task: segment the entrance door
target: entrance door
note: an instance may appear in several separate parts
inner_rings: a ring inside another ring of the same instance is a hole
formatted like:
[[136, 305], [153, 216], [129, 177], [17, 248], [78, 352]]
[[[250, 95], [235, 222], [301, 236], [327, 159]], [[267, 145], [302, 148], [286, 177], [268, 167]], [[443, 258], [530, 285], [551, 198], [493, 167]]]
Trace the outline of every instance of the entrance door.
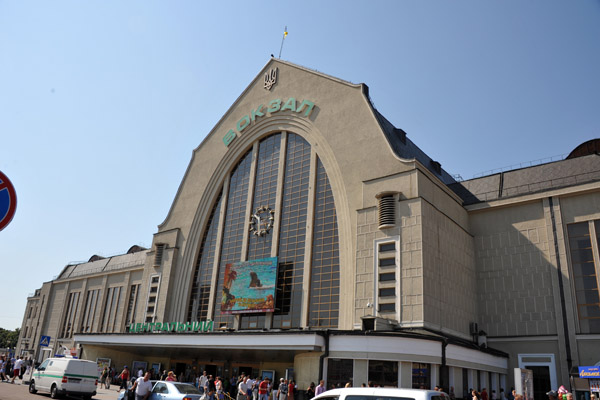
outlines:
[[525, 366], [526, 369], [532, 370], [533, 374], [534, 400], [543, 400], [547, 399], [546, 393], [550, 390], [551, 386], [550, 372], [549, 367], [543, 366]]
[[186, 364], [184, 363], [178, 363], [180, 362], [176, 363], [175, 374], [178, 381], [181, 374], [185, 375], [186, 369]]
[[205, 370], [207, 371], [207, 375], [212, 375], [214, 379], [215, 378], [217, 377], [217, 365], [205, 365]]

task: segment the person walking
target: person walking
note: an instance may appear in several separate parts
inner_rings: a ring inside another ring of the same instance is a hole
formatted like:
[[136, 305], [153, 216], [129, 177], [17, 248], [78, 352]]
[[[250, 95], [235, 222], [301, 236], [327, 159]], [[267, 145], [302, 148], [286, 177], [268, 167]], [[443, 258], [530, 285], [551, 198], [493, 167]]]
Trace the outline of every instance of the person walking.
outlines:
[[2, 382], [7, 381], [9, 380], [5, 373], [6, 363], [5, 356], [3, 355], [1, 356], [0, 357], [0, 377], [2, 380]]
[[295, 388], [295, 382], [292, 380], [290, 380], [288, 386], [288, 400], [294, 400]]
[[268, 400], [269, 381], [270, 381], [269, 377], [265, 377], [258, 385], [258, 388], [259, 400]]
[[245, 375], [238, 385], [238, 390], [237, 397], [236, 395], [237, 400], [248, 400], [248, 384], [247, 386], [248, 379]]
[[17, 356], [13, 368], [13, 374], [11, 382], [12, 383], [14, 384], [15, 379], [21, 376], [21, 368], [23, 361], [21, 358], [22, 357]]
[[288, 381], [283, 378], [281, 378], [278, 390], [278, 397], [277, 395], [278, 400], [287, 400], [288, 390]]
[[102, 389], [104, 385], [105, 390], [106, 388], [106, 381], [108, 377], [108, 367], [105, 366], [101, 374], [100, 381], [100, 388]]
[[128, 366], [124, 366], [124, 368], [119, 376], [121, 380], [120, 387], [120, 388], [116, 390], [119, 391], [122, 389], [128, 390], [128, 382], [130, 374], [129, 371]]
[[143, 377], [138, 377], [133, 385], [131, 390], [135, 393], [135, 400], [147, 400], [151, 392], [153, 384], [150, 380], [151, 374], [150, 372], [146, 372]]

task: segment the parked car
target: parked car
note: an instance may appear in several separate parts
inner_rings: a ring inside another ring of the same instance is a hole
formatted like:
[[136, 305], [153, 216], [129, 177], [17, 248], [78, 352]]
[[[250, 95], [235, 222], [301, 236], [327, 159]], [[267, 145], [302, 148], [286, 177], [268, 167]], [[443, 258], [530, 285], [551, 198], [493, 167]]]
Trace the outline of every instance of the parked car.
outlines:
[[[196, 387], [192, 384], [167, 381], [155, 381], [151, 394], [147, 400], [199, 400], [202, 395]], [[128, 400], [127, 392], [123, 390], [119, 395], [118, 400]]]
[[84, 360], [68, 358], [48, 358], [34, 370], [29, 386], [29, 392], [34, 394], [40, 391], [50, 392], [50, 397], [53, 399], [63, 395], [81, 396], [85, 399], [91, 399], [96, 393], [98, 381], [98, 371], [96, 362]]
[[449, 396], [445, 393], [432, 390], [412, 389], [388, 388], [345, 388], [328, 390], [317, 396], [312, 400], [449, 400]]

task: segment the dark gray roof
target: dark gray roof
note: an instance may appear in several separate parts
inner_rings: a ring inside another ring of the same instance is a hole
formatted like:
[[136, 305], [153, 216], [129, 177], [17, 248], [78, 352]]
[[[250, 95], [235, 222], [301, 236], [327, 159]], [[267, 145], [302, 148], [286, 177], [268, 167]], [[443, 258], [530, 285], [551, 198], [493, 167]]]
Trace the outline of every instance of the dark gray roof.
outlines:
[[470, 180], [450, 184], [449, 187], [463, 199], [465, 205], [546, 191], [600, 180], [600, 157], [597, 153], [585, 156], [519, 169], [504, 172]]
[[409, 160], [416, 159], [443, 182], [447, 185], [456, 183], [453, 177], [442, 168], [440, 163], [432, 159], [407, 137], [406, 133], [401, 129], [397, 128], [373, 107], [374, 113], [384, 133], [387, 140], [395, 154], [400, 158]]
[[89, 275], [125, 269], [135, 267], [144, 266], [148, 251], [149, 250], [143, 250], [138, 252], [104, 258], [96, 259], [92, 261], [84, 263], [66, 266], [57, 279], [66, 279], [85, 275]]

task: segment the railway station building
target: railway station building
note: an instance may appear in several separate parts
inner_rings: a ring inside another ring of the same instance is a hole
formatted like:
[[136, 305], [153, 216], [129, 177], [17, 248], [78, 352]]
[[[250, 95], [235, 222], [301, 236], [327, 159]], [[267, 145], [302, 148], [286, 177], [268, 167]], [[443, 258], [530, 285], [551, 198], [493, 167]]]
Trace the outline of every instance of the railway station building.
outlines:
[[[536, 397], [561, 385], [586, 388], [574, 375], [578, 366], [600, 364], [599, 240], [600, 236], [600, 160], [597, 140], [584, 143], [563, 160], [493, 174], [469, 180], [456, 180], [418, 147], [408, 135], [376, 110], [365, 84], [355, 84], [278, 59], [270, 60], [195, 150], [165, 220], [160, 223], [149, 248], [133, 247], [125, 254], [107, 258], [94, 256], [87, 262], [65, 266], [56, 279], [45, 283], [29, 297], [17, 350], [40, 359], [65, 351], [86, 359], [107, 359], [118, 368], [135, 362], [192, 375], [204, 371], [225, 377], [241, 374], [294, 378], [301, 390], [323, 378], [329, 386], [351, 382], [356, 387], [371, 380], [383, 386], [453, 388], [458, 398], [469, 388], [508, 391], [514, 384], [513, 369], [519, 367], [534, 370]], [[48, 346], [39, 346], [42, 336], [49, 337]]]

